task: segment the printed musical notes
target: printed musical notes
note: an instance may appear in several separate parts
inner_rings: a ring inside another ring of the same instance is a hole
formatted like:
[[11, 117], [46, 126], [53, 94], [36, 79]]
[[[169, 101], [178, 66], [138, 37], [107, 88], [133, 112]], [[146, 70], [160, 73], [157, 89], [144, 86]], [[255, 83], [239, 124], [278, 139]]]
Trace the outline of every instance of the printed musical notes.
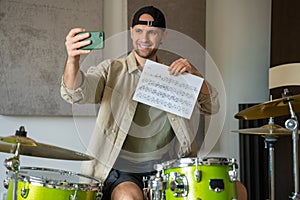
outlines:
[[147, 59], [142, 73], [134, 95], [132, 99], [140, 102], [163, 110], [183, 117], [189, 119], [191, 116], [193, 110], [200, 90], [204, 79], [187, 73], [175, 76], [169, 74], [168, 66], [151, 61]]

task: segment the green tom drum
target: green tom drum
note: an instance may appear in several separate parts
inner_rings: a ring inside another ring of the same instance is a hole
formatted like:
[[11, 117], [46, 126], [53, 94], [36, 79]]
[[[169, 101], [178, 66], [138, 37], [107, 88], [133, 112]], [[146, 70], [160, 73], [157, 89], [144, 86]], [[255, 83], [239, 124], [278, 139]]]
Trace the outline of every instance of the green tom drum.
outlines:
[[232, 200], [237, 199], [236, 183], [237, 173], [236, 169], [237, 167], [235, 159], [231, 159], [214, 157], [209, 157], [211, 158], [206, 158], [201, 161], [197, 158], [183, 158], [176, 160], [169, 161], [162, 163], [163, 169], [163, 173], [167, 181], [167, 186], [165, 191], [165, 195], [167, 200], [213, 200]]
[[[101, 199], [102, 195], [102, 185], [98, 179], [84, 175], [68, 171], [54, 169], [31, 167], [21, 167], [18, 175], [17, 186], [17, 200], [51, 200], [55, 199], [60, 200], [96, 200]], [[12, 200], [13, 196], [13, 184], [14, 180], [10, 177], [7, 196], [7, 200]]]

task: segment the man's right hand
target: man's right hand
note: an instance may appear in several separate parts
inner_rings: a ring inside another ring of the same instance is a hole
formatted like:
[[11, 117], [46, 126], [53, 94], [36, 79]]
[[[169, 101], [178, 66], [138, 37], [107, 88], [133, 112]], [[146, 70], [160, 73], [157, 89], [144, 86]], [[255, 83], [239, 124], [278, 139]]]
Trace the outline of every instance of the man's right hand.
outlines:
[[90, 53], [90, 50], [82, 50], [78, 48], [80, 48], [87, 45], [91, 43], [91, 41], [89, 40], [83, 40], [89, 37], [89, 33], [86, 33], [77, 35], [78, 33], [83, 32], [86, 30], [82, 28], [74, 28], [73, 30], [72, 28], [66, 37], [66, 39], [65, 44], [68, 57], [67, 63], [69, 61], [74, 62], [79, 61], [80, 54], [81, 55]]
[[89, 37], [89, 33], [81, 34], [77, 34], [86, 30], [82, 28], [75, 28], [70, 31], [66, 37], [65, 45], [66, 47], [67, 54], [67, 58], [63, 78], [64, 76], [64, 83], [68, 89], [75, 89], [80, 85], [82, 77], [78, 76], [80, 55], [86, 54], [90, 53], [90, 50], [82, 50], [78, 48], [80, 48], [87, 45], [91, 43], [91, 41], [89, 40], [83, 40]]

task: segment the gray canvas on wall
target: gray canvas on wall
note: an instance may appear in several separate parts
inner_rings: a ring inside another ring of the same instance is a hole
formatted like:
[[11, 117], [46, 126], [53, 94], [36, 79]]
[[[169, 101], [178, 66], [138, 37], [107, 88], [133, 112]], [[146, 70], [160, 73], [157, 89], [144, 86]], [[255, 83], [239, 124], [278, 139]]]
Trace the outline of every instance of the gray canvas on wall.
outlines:
[[0, 96], [0, 115], [57, 116], [67, 116], [72, 115], [72, 106], [65, 102], [61, 97], [59, 92], [61, 79], [66, 58], [65, 45], [65, 37], [71, 28], [82, 27], [88, 30], [101, 30], [102, 26], [102, 12], [103, 2], [100, 0], [89, 0], [88, 2], [79, 0], [66, 0], [62, 1], [58, 0], [0, 0]]

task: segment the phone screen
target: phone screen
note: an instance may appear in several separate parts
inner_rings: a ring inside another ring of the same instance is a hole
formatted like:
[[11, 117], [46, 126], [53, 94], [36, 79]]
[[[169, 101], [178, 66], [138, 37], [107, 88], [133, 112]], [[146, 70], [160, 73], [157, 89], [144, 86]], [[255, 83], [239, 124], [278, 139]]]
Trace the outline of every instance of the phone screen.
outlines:
[[[91, 36], [83, 40], [91, 40], [91, 44], [82, 47], [79, 49], [86, 50], [92, 50], [103, 49], [104, 47], [104, 32], [102, 31], [89, 31], [90, 35]], [[80, 32], [82, 33], [78, 33], [80, 34], [87, 33], [85, 32]]]

